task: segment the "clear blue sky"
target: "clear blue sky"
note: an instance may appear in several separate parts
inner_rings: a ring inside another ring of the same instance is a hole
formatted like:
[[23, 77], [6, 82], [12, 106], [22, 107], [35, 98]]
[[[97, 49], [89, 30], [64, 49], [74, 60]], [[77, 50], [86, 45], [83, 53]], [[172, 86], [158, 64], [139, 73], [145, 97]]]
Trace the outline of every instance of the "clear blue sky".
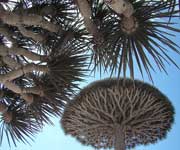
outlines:
[[[175, 115], [175, 122], [171, 130], [168, 134], [167, 138], [153, 145], [149, 145], [145, 147], [141, 146], [140, 147], [136, 147], [135, 150], [179, 150], [180, 148], [180, 114], [180, 70], [179, 70], [172, 65], [167, 65], [167, 71], [169, 74], [167, 75], [158, 71], [156, 72], [158, 73], [153, 73], [154, 85], [165, 94], [166, 94], [171, 101], [175, 109], [176, 114]], [[22, 144], [22, 143], [17, 144], [17, 147], [12, 147], [10, 149], [8, 145], [5, 141], [3, 144], [0, 148], [0, 150], [41, 150], [39, 149], [48, 150], [94, 150], [94, 148], [81, 145], [81, 144], [72, 137], [68, 136], [65, 136], [60, 126], [59, 122], [60, 118], [56, 118], [58, 119], [54, 119], [55, 126], [45, 126], [42, 132], [37, 135], [35, 139], [35, 142], [31, 142], [31, 146]], [[93, 78], [91, 77], [87, 78], [87, 82], [82, 83], [81, 85], [82, 87], [95, 80], [99, 79], [101, 79], [97, 76]], [[172, 54], [173, 59], [176, 61], [179, 66], [180, 66], [180, 55]], [[177, 37], [172, 40], [176, 40], [176, 43], [180, 43], [180, 35], [178, 35]], [[136, 78], [141, 79], [142, 79], [138, 72], [134, 72], [136, 73]], [[146, 76], [143, 81], [150, 82], [147, 78]], [[103, 78], [107, 76], [105, 76], [100, 77]]]

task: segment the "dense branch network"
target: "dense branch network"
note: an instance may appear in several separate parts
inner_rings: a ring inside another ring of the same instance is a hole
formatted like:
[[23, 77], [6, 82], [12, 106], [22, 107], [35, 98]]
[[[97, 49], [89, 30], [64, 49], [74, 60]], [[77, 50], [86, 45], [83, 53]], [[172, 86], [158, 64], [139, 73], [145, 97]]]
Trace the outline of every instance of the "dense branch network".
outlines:
[[107, 80], [98, 81], [91, 84], [82, 90], [79, 95], [75, 97], [73, 101], [69, 104], [65, 110], [62, 120], [61, 119], [62, 126], [67, 134], [69, 134], [77, 138], [81, 142], [88, 145], [91, 145], [97, 148], [109, 148], [114, 147], [116, 134], [115, 133], [119, 130], [116, 130], [117, 127], [121, 129], [120, 131], [119, 139], [116, 139], [119, 143], [124, 134], [125, 145], [130, 148], [136, 146], [134, 145], [153, 143], [160, 139], [164, 138], [166, 134], [170, 127], [173, 120], [173, 108], [168, 100], [160, 91], [153, 87], [145, 83], [136, 80], [134, 81], [127, 79], [126, 80], [106, 79]]

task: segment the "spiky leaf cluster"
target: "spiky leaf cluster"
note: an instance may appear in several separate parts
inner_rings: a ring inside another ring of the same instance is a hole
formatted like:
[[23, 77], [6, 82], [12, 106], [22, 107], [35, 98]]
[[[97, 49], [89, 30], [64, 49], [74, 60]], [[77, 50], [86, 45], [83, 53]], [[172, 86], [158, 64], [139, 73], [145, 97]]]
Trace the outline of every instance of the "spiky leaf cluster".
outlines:
[[93, 53], [92, 58], [94, 61], [95, 68], [101, 67], [109, 71], [113, 74], [114, 73], [118, 74], [119, 77], [122, 72], [125, 77], [127, 70], [130, 70], [130, 76], [134, 77], [135, 64], [137, 64], [139, 71], [143, 77], [144, 70], [152, 81], [151, 72], [156, 70], [156, 68], [162, 71], [166, 72], [166, 65], [171, 63], [178, 67], [174, 60], [169, 56], [169, 52], [171, 51], [179, 54], [179, 50], [180, 48], [176, 42], [171, 39], [175, 34], [179, 34], [180, 30], [174, 24], [179, 16], [179, 9], [176, 9], [178, 5], [178, 1], [165, 1], [157, 0], [159, 1], [145, 0], [140, 1], [134, 0], [129, 0], [134, 8], [134, 12], [132, 16], [128, 18], [111, 10], [109, 10], [105, 4], [98, 0], [94, 0], [96, 1], [92, 1], [92, 18], [99, 30], [102, 34], [104, 38], [104, 42], [101, 46], [93, 48]]
[[1, 91], [0, 104], [6, 107], [6, 109], [3, 113], [1, 117], [0, 124], [0, 144], [2, 144], [4, 138], [2, 137], [6, 136], [9, 146], [12, 142], [15, 146], [18, 140], [19, 143], [20, 141], [24, 143], [29, 143], [28, 139], [33, 140], [33, 138], [40, 130], [40, 125], [34, 117], [32, 112], [29, 110], [24, 101], [25, 100], [22, 100], [18, 94], [16, 94], [5, 88], [1, 88], [0, 93]]

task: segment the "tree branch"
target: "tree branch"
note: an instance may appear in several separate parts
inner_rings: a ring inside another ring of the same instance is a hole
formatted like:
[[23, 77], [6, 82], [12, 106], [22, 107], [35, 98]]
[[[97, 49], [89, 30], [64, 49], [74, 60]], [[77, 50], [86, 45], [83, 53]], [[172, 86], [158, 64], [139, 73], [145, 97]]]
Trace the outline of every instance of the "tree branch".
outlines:
[[4, 10], [0, 10], [0, 20], [1, 18], [3, 22], [10, 25], [16, 26], [27, 25], [31, 26], [31, 25], [35, 26], [39, 26], [51, 32], [57, 32], [61, 29], [60, 28], [59, 26], [47, 21], [45, 21], [45, 19], [41, 16], [33, 14], [25, 14], [27, 13], [21, 14], [17, 14], [13, 12], [9, 12]]
[[4, 83], [4, 87], [5, 86], [9, 89], [18, 94], [29, 94], [29, 93], [33, 94], [42, 95], [40, 96], [44, 95], [42, 89], [39, 87], [30, 87], [24, 88], [20, 87], [13, 83], [9, 81], [7, 81]]
[[129, 17], [133, 14], [134, 10], [132, 4], [126, 0], [111, 0], [111, 2], [108, 1], [110, 0], [104, 0], [104, 1], [106, 4], [108, 6], [117, 13], [119, 14], [123, 14], [125, 17]]
[[98, 43], [103, 41], [103, 38], [101, 34], [98, 30], [96, 25], [93, 22], [91, 18], [91, 13], [92, 15], [91, 9], [89, 5], [87, 0], [76, 0], [78, 6], [81, 13], [84, 18], [84, 23], [86, 27], [86, 28], [90, 34], [92, 34], [94, 38], [94, 41], [95, 39]]
[[[33, 100], [34, 96], [31, 94], [27, 93], [23, 93], [23, 88], [21, 91], [21, 88], [17, 86], [13, 83], [8, 81], [6, 81], [4, 85], [6, 87], [10, 90], [14, 92], [15, 93], [20, 94], [21, 98], [25, 100], [27, 104], [31, 104], [32, 103], [34, 99]], [[5, 105], [1, 104], [0, 105], [0, 111], [2, 114], [6, 112], [7, 111], [7, 107]]]
[[3, 56], [2, 59], [4, 63], [8, 65], [11, 69], [16, 69], [22, 67], [22, 64], [19, 63], [12, 58], [13, 57], [7, 56]]
[[[20, 9], [14, 10], [14, 12], [19, 13], [21, 13], [23, 10], [23, 13], [28, 14], [35, 14], [43, 16], [45, 16], [50, 15], [48, 14], [55, 15], [57, 12], [56, 7], [54, 5], [44, 4], [43, 8], [42, 6], [40, 7], [37, 6], [23, 9], [22, 11], [22, 9], [18, 10]], [[37, 7], [39, 7], [38, 8], [37, 10]]]
[[4, 35], [8, 40], [12, 42], [13, 46], [10, 50], [10, 47], [9, 49], [6, 47], [2, 47], [4, 46], [0, 45], [0, 55], [4, 55], [3, 56], [7, 55], [7, 53], [15, 55], [22, 55], [29, 59], [33, 61], [46, 61], [47, 57], [48, 56], [42, 55], [40, 55], [36, 53], [29, 51], [23, 48], [18, 47], [17, 43], [16, 45], [16, 40], [12, 38], [13, 34], [5, 27], [0, 27], [0, 33]]
[[6, 74], [0, 75], [0, 83], [4, 83], [3, 84], [7, 81], [10, 81], [19, 77], [25, 74], [29, 73], [33, 71], [36, 71], [46, 73], [48, 72], [48, 67], [44, 65], [28, 64], [27, 65], [20, 68], [12, 71]]
[[24, 49], [23, 48], [19, 48], [15, 46], [14, 46], [11, 48], [6, 47], [2, 45], [0, 45], [0, 54], [1, 56], [14, 55], [22, 55], [33, 61], [45, 61], [47, 58], [47, 56], [41, 55], [38, 54]]
[[39, 42], [43, 41], [44, 39], [44, 37], [38, 34], [33, 33], [33, 32], [28, 30], [24, 27], [22, 26], [18, 26], [18, 28], [22, 34], [22, 35], [26, 37], [31, 38], [36, 41]]
[[4, 104], [0, 104], [0, 114], [4, 114], [7, 110], [7, 106]]

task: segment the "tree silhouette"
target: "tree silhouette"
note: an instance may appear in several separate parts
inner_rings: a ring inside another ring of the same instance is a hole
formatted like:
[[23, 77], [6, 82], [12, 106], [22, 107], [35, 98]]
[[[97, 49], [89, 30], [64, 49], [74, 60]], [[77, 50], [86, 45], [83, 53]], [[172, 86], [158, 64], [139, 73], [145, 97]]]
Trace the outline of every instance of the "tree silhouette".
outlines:
[[167, 51], [179, 53], [179, 45], [171, 39], [171, 36], [179, 34], [179, 30], [174, 25], [177, 21], [179, 11], [176, 7], [180, 4], [175, 0], [78, 0], [19, 0], [15, 1], [7, 0], [0, 0], [0, 90], [1, 94], [0, 101], [0, 110], [2, 118], [0, 124], [0, 145], [5, 135], [10, 145], [12, 140], [15, 145], [17, 140], [28, 144], [27, 138], [33, 139], [33, 136], [47, 123], [52, 125], [51, 116], [60, 117], [67, 104], [72, 99], [79, 89], [79, 83], [84, 80], [88, 71], [96, 73], [96, 71], [114, 74], [119, 78], [123, 72], [122, 77], [127, 77], [126, 72], [130, 69], [130, 77], [134, 79], [134, 66], [136, 62], [143, 77], [145, 71], [152, 82], [151, 70], [155, 70], [155, 65], [162, 71], [166, 71], [166, 63], [175, 65], [178, 69], [179, 67]]
[[110, 148], [114, 147], [117, 150], [124, 150], [127, 148], [131, 148], [137, 145], [141, 144], [145, 144], [154, 143], [161, 139], [165, 137], [170, 128], [173, 121], [174, 109], [167, 97], [154, 87], [146, 83], [137, 80], [123, 79], [107, 79], [94, 82], [83, 89], [81, 91], [69, 104], [65, 109], [64, 113], [62, 117], [61, 122], [63, 128], [66, 134], [70, 134], [83, 144], [90, 145], [96, 148]]

